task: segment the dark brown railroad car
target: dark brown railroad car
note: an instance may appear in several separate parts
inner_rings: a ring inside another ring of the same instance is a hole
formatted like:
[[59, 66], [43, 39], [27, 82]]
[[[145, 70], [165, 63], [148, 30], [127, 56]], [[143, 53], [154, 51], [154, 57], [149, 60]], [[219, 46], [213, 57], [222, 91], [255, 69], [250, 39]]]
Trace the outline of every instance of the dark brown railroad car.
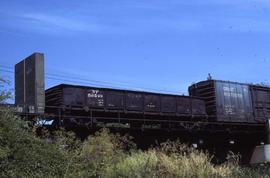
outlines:
[[256, 123], [265, 122], [265, 118], [257, 119], [256, 115], [254, 115], [254, 101], [253, 103], [255, 97], [252, 98], [251, 93], [257, 93], [254, 88], [251, 92], [251, 86], [247, 84], [225, 81], [213, 80], [204, 81], [194, 84], [189, 87], [189, 92], [191, 96], [196, 96], [201, 97], [204, 99], [206, 106], [206, 110], [209, 117], [216, 121], [227, 122], [252, 123]]
[[78, 108], [85, 109], [85, 108], [94, 110], [96, 109], [103, 110], [107, 112], [114, 112], [116, 111], [126, 113], [135, 113], [146, 114], [167, 115], [167, 114], [176, 116], [179, 115], [188, 117], [197, 116], [206, 116], [204, 101], [195, 97], [165, 94], [145, 92], [122, 90], [103, 88], [92, 87], [78, 86], [62, 84], [46, 90], [46, 104], [47, 108], [53, 107], [58, 108]]

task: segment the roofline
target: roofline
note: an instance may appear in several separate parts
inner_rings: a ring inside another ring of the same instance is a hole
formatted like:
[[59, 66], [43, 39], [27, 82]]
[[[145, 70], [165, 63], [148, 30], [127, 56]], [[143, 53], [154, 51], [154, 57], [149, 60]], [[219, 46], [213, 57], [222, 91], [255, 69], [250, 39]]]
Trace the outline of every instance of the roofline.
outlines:
[[212, 80], [207, 80], [201, 81], [194, 83], [189, 86], [190, 87], [197, 84], [205, 83], [210, 81], [217, 82], [228, 83], [232, 84], [245, 85], [254, 87], [269, 88], [270, 90], [270, 86], [264, 86], [259, 84], [247, 83], [237, 82], [222, 80], [218, 80], [210, 79]]
[[152, 92], [140, 90], [135, 90], [121, 89], [105, 87], [88, 86], [78, 85], [70, 84], [66, 84], [62, 83], [62, 84], [57, 85], [50, 88], [46, 89], [46, 91], [57, 88], [68, 87], [82, 88], [91, 89], [99, 89], [103, 90], [120, 91], [129, 92], [142, 93], [151, 94], [160, 95], [175, 96], [190, 97], [194, 98], [201, 99], [200, 97], [189, 96], [187, 95], [176, 94], [164, 93]]

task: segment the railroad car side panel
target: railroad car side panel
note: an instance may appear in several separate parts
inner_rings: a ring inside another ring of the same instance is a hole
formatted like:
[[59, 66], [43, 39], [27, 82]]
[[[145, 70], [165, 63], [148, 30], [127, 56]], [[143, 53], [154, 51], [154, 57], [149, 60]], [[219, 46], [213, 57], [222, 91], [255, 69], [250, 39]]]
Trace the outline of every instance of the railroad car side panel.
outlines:
[[251, 86], [251, 89], [253, 101], [253, 107], [254, 111], [255, 119], [257, 122], [266, 122], [266, 119], [269, 118], [270, 118], [270, 88], [266, 87], [255, 86]]
[[218, 120], [228, 121], [233, 122], [253, 122], [250, 118], [252, 114], [252, 106], [251, 97], [248, 85], [238, 84], [237, 83], [223, 82], [218, 81], [215, 83], [216, 89], [216, 100], [217, 110]]
[[176, 111], [176, 97], [172, 96], [161, 96], [161, 112], [170, 113], [175, 113]]
[[124, 93], [121, 91], [106, 91], [106, 108], [109, 109], [123, 109], [124, 107]]
[[66, 107], [67, 106], [82, 107], [85, 106], [85, 92], [84, 88], [70, 87], [64, 87], [63, 90], [63, 103]]
[[144, 97], [144, 110], [147, 112], [160, 112], [160, 97], [159, 95], [151, 94], [145, 94]]
[[184, 97], [177, 97], [177, 113], [180, 114], [191, 114], [191, 102], [190, 98]]
[[137, 93], [127, 92], [126, 95], [126, 109], [129, 111], [143, 111], [143, 95], [141, 93]]
[[193, 99], [191, 99], [192, 103], [191, 101], [192, 105], [192, 114], [195, 115], [206, 115], [206, 113], [205, 102], [203, 100], [191, 98]]

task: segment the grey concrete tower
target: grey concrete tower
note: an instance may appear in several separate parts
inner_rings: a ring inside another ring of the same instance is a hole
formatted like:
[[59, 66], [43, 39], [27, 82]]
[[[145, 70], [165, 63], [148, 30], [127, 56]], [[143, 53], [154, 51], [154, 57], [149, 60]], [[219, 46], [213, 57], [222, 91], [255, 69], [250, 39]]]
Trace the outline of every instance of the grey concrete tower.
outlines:
[[31, 113], [40, 114], [44, 113], [45, 104], [45, 100], [44, 77], [44, 54], [40, 53], [33, 53], [33, 54], [23, 60], [15, 65], [15, 105], [16, 105], [19, 112], [26, 113]]

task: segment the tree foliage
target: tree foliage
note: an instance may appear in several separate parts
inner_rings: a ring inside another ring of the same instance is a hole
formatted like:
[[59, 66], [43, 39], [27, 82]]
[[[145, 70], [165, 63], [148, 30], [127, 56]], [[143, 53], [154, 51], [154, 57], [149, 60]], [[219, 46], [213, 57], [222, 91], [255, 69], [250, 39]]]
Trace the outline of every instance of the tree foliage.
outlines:
[[1, 112], [0, 117], [1, 117], [0, 122], [0, 177], [61, 177], [64, 173], [66, 166], [67, 156], [66, 150], [62, 149], [59, 144], [55, 143], [49, 143], [44, 139], [38, 138], [33, 130], [29, 127], [27, 122], [21, 120], [8, 111], [4, 112]]
[[12, 94], [11, 91], [6, 89], [5, 87], [9, 85], [10, 83], [10, 82], [4, 79], [0, 78], [0, 104], [4, 104], [7, 100], [12, 98]]

